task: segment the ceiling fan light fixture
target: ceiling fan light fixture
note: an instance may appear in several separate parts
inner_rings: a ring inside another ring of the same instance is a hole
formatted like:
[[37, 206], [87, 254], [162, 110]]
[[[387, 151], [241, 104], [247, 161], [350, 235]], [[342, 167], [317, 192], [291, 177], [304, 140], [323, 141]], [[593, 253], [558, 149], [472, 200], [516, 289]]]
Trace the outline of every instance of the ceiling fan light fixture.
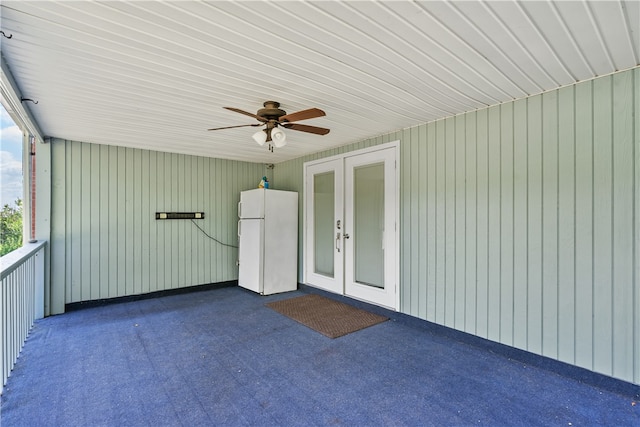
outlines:
[[257, 132], [252, 136], [252, 137], [256, 143], [258, 143], [262, 147], [265, 143], [267, 139], [267, 134], [265, 130], [261, 130]]
[[274, 143], [275, 147], [278, 148], [284, 147], [286, 144], [286, 135], [282, 130], [278, 128], [274, 128], [271, 132], [271, 138]]

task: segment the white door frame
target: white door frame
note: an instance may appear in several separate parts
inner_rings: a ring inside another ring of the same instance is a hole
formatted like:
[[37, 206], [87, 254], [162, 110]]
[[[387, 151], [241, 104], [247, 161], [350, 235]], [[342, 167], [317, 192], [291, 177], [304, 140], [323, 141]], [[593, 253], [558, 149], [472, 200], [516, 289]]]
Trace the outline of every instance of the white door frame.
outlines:
[[[310, 269], [306, 252], [308, 237], [307, 217], [309, 208], [307, 204], [308, 199], [306, 191], [307, 187], [307, 168], [312, 165], [318, 164], [338, 159], [344, 160], [348, 157], [356, 156], [381, 150], [393, 148], [395, 151], [395, 157], [396, 161], [395, 168], [395, 209], [396, 223], [394, 236], [395, 242], [395, 266], [393, 274], [395, 285], [395, 306], [391, 308], [397, 311], [400, 306], [400, 243], [399, 239], [400, 233], [400, 205], [399, 201], [400, 195], [400, 140], [390, 142], [378, 145], [337, 155], [327, 157], [303, 163], [303, 187], [305, 191], [303, 199], [303, 244], [304, 252], [302, 270], [304, 283], [308, 285], [308, 273]], [[344, 288], [342, 295], [349, 296], [344, 294]]]

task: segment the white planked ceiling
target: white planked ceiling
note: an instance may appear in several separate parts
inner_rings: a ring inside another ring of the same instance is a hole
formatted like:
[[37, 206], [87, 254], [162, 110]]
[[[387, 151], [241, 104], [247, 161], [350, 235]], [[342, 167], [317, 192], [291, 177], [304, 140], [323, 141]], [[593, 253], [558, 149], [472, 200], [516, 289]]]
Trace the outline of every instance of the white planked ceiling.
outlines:
[[[473, 1], [307, 2], [83, 1], [1, 1], [1, 28], [12, 39], [1, 38], [2, 52], [23, 97], [37, 100], [39, 104], [25, 103], [47, 136], [97, 143], [249, 161], [275, 163], [464, 112], [531, 95], [640, 64], [640, 1]], [[257, 129], [250, 127], [208, 132], [208, 128], [255, 123], [253, 119], [221, 108], [226, 105], [255, 113], [267, 99], [279, 101], [288, 113], [317, 106], [328, 114], [302, 123], [332, 129], [326, 137], [287, 130], [288, 145], [271, 153], [250, 138]]]

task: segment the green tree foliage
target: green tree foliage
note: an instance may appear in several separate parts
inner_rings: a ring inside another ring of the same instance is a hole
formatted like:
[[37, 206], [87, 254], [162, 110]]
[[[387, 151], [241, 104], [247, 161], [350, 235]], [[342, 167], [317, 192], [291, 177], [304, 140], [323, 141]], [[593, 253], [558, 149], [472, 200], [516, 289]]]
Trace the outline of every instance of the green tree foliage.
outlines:
[[0, 213], [0, 257], [22, 246], [23, 229], [22, 226], [23, 211], [22, 202], [19, 198], [15, 203], [15, 207], [5, 204]]

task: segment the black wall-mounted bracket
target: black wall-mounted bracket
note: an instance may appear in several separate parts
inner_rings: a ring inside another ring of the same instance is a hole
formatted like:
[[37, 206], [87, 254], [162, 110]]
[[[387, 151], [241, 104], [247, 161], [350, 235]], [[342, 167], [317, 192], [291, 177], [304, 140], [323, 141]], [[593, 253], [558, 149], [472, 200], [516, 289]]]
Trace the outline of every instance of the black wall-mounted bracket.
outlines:
[[205, 219], [205, 212], [156, 212], [155, 220], [181, 219], [184, 220], [201, 219]]

